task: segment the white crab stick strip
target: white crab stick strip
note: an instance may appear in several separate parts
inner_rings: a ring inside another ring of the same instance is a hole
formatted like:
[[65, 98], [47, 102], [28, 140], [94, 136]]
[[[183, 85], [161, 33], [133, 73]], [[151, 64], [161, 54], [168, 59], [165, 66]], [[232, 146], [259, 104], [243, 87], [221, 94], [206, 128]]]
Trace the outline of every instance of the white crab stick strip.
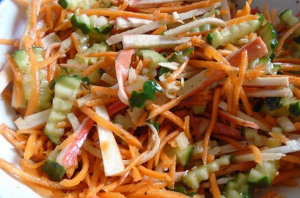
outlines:
[[[97, 127], [99, 137], [100, 147], [101, 150], [104, 167], [105, 176], [111, 176], [123, 171], [125, 169], [124, 166], [120, 152], [114, 136], [113, 133], [105, 128], [98, 124]], [[96, 106], [95, 108], [95, 112], [102, 117], [107, 120], [109, 120], [109, 116], [105, 107], [106, 106], [100, 105], [102, 106]]]
[[120, 99], [123, 103], [128, 105], [129, 104], [128, 99], [128, 97], [125, 91], [124, 85], [126, 80], [127, 80], [129, 73], [129, 69], [131, 61], [131, 57], [135, 51], [132, 49], [128, 50], [124, 50], [120, 51], [116, 59], [115, 64], [115, 65], [117, 80], [119, 86], [118, 95]]
[[220, 19], [211, 17], [206, 18], [200, 19], [199, 19], [185, 24], [169, 30], [164, 32], [164, 35], [167, 36], [175, 36], [181, 33], [188, 31], [192, 29], [206, 24], [210, 24], [222, 27], [226, 27], [226, 22]]
[[121, 17], [117, 17], [116, 20], [116, 30], [119, 30], [129, 28], [134, 28], [139, 27], [143, 25], [149, 24], [149, 23], [153, 22], [152, 20], [142, 19], [129, 17], [127, 18]]
[[123, 40], [122, 39], [124, 35], [133, 34], [140, 34], [148, 32], [156, 29], [166, 24], [166, 21], [162, 20], [158, 20], [160, 21], [155, 21], [145, 25], [138, 27], [134, 29], [123, 32], [119, 34], [114, 35], [108, 38], [106, 41], [108, 45], [111, 45], [119, 42]]
[[163, 48], [174, 47], [174, 46], [188, 42], [191, 38], [189, 37], [181, 37], [183, 38], [165, 36], [155, 35], [131, 34], [133, 35], [124, 35], [122, 41], [124, 49], [141, 48]]

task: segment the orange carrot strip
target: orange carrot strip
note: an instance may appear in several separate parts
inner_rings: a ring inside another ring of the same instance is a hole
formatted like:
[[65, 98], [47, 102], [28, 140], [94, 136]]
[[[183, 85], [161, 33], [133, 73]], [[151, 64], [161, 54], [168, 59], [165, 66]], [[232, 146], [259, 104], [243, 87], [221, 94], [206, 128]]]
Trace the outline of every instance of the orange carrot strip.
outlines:
[[110, 52], [97, 52], [85, 55], [87, 57], [106, 57], [110, 56], [111, 57], [115, 57], [117, 56], [119, 52], [112, 52], [108, 51]]
[[241, 64], [240, 67], [238, 80], [236, 84], [235, 83], [233, 98], [233, 112], [232, 110], [233, 115], [236, 115], [238, 110], [238, 106], [240, 95], [241, 90], [243, 82], [245, 77], [245, 73], [248, 63], [248, 58], [247, 51], [243, 51], [242, 56]]
[[[277, 57], [280, 53], [282, 47], [286, 39], [299, 27], [300, 27], [300, 21], [298, 22], [291, 27], [284, 35], [279, 41], [277, 46], [275, 50], [275, 53]], [[274, 60], [274, 62], [278, 62], [276, 61]]]
[[78, 38], [75, 32], [74, 31], [71, 35], [71, 38], [76, 50], [77, 50], [78, 53], [81, 53], [82, 51]]
[[107, 88], [109, 87], [96, 86], [92, 86], [91, 88], [91, 92], [94, 94], [100, 93], [114, 96], [118, 96], [118, 91], [117, 89]]
[[299, 99], [300, 99], [300, 89], [298, 87], [294, 87], [293, 92], [294, 95]]
[[246, 148], [246, 146], [239, 142], [231, 138], [219, 135], [213, 134], [212, 136], [216, 138], [224, 141], [229, 143], [230, 144], [234, 147], [238, 149], [239, 150], [245, 150]]
[[243, 22], [253, 20], [255, 20], [259, 17], [255, 15], [244, 15], [246, 16], [242, 16], [238, 18], [234, 18], [226, 22], [227, 24], [227, 26], [233, 26], [231, 25], [241, 23]]
[[16, 39], [8, 39], [0, 38], [0, 44], [5, 45], [14, 45], [14, 43], [18, 40]]
[[150, 19], [150, 21], [153, 17], [153, 16], [148, 14], [144, 14], [133, 12], [124, 11], [120, 10], [113, 10], [106, 8], [97, 8], [99, 9], [94, 9], [80, 10], [79, 14], [87, 14], [88, 16], [95, 15], [101, 16], [101, 15], [105, 16], [118, 17], [130, 17], [144, 19]]
[[37, 135], [35, 134], [31, 134], [28, 139], [26, 146], [26, 148], [24, 152], [24, 159], [29, 160], [33, 155], [35, 147], [35, 143], [37, 139]]
[[10, 65], [13, 72], [14, 76], [16, 80], [16, 81], [21, 82], [22, 82], [22, 76], [20, 72], [16, 62], [15, 61], [10, 55], [6, 54], [5, 56], [9, 63], [9, 65]]
[[265, 2], [263, 6], [264, 11], [264, 15], [267, 21], [271, 21], [270, 18], [269, 10], [267, 5]]
[[251, 116], [253, 115], [253, 111], [251, 105], [250, 107], [250, 103], [247, 96], [246, 95], [243, 88], [241, 88], [240, 95], [240, 97], [243, 103], [246, 113], [250, 116]]
[[190, 143], [193, 144], [193, 142], [192, 135], [191, 135], [189, 127], [190, 127], [190, 117], [188, 116], [185, 117], [184, 126], [184, 132]]
[[236, 18], [248, 15], [250, 14], [251, 10], [250, 4], [246, 1], [246, 3], [244, 7], [240, 10], [237, 11]]
[[203, 143], [203, 147], [202, 160], [205, 165], [207, 162], [208, 149], [208, 145], [210, 137], [211, 134], [215, 125], [217, 117], [218, 106], [220, 98], [221, 90], [221, 88], [217, 87], [214, 93], [213, 104], [212, 117], [210, 121], [209, 125], [205, 133]]
[[31, 44], [31, 40], [29, 36], [30, 35], [25, 35], [24, 38], [24, 42], [26, 51], [29, 57], [29, 60], [31, 64], [31, 71], [33, 82], [33, 86], [31, 96], [29, 101], [28, 102], [28, 106], [25, 115], [26, 116], [33, 114], [38, 103], [40, 92], [40, 81], [38, 65], [37, 66], [36, 60]]
[[87, 69], [82, 72], [82, 74], [86, 76], [90, 74], [97, 69], [102, 68], [113, 65], [114, 64], [114, 60], [112, 58], [108, 57], [103, 59], [102, 59], [98, 61], [93, 65], [89, 66]]
[[176, 164], [176, 155], [175, 155], [171, 158], [172, 162], [169, 168], [169, 175], [171, 179], [168, 183], [168, 188], [172, 189], [174, 187], [175, 181]]
[[189, 61], [189, 57], [178, 69], [168, 76], [167, 80], [166, 78], [167, 83], [170, 83], [176, 80], [182, 72], [183, 72], [187, 65]]
[[138, 148], [142, 148], [142, 146], [138, 139], [133, 136], [128, 132], [119, 126], [115, 124], [110, 121], [103, 118], [97, 114], [91, 109], [85, 106], [80, 107], [80, 108], [85, 114], [96, 122], [103, 127], [108, 129], [108, 130], [112, 131], [117, 135], [129, 143], [130, 143], [138, 147]]
[[217, 182], [215, 173], [211, 173], [209, 176], [209, 189], [213, 196], [213, 198], [217, 198], [221, 197], [221, 195], [218, 183]]
[[41, 69], [50, 64], [56, 61], [63, 53], [63, 52], [59, 50], [59, 51], [56, 52], [48, 58], [44, 60], [43, 61], [38, 63], [38, 65], [37, 65], [39, 69]]
[[282, 157], [281, 156], [281, 160], [294, 163], [296, 164], [300, 164], [300, 157], [298, 157], [294, 155], [287, 155]]
[[160, 114], [167, 111], [178, 104], [184, 97], [183, 95], [182, 95], [178, 97], [173, 99], [167, 103], [165, 103], [165, 104], [161, 106], [157, 106], [155, 109], [151, 110], [150, 115], [149, 113], [148, 119], [151, 119]]
[[273, 127], [275, 127], [277, 124], [277, 122], [275, 118], [270, 115], [267, 115], [265, 118], [266, 121]]
[[163, 33], [167, 28], [167, 26], [165, 25], [163, 26], [162, 26], [154, 31], [153, 30], [152, 35], [159, 35]]
[[24, 99], [23, 91], [22, 82], [19, 82], [14, 79], [13, 80], [13, 90], [15, 93], [15, 107], [20, 107], [22, 103], [22, 102]]
[[285, 171], [287, 172], [280, 171], [278, 175], [277, 173], [277, 176], [272, 180], [272, 184], [276, 184], [278, 183], [286, 180], [293, 177], [294, 175], [295, 177], [295, 170], [290, 170], [292, 171]]
[[140, 172], [141, 174], [142, 172], [142, 174], [155, 179], [160, 179], [168, 181], [172, 181], [171, 180], [170, 176], [166, 173], [165, 173], [154, 171], [144, 167], [144, 166], [141, 165], [137, 167]]
[[33, 30], [35, 27], [37, 23], [37, 15], [38, 15], [37, 11], [38, 1], [36, 0], [32, 0], [31, 2], [30, 9], [31, 7], [30, 12], [30, 30]]
[[254, 145], [248, 145], [248, 149], [249, 148], [252, 150], [254, 157], [256, 163], [261, 164], [262, 164], [262, 158], [260, 150]]
[[223, 170], [216, 171], [216, 176], [218, 176], [227, 175], [237, 171], [246, 172], [244, 171], [249, 171], [250, 169], [255, 167], [256, 165], [256, 163], [252, 161], [248, 161], [250, 162], [245, 162], [237, 164], [230, 165], [229, 167]]

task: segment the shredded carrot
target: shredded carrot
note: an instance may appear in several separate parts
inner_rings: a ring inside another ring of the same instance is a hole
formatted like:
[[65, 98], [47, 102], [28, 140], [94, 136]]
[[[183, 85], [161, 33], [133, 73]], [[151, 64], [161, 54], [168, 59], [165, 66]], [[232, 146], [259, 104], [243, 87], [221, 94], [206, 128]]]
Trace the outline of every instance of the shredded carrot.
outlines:
[[87, 54], [86, 57], [116, 57], [118, 54], [118, 52], [94, 52], [96, 53]]
[[272, 180], [272, 184], [276, 184], [286, 180], [295, 176], [295, 170], [291, 170], [291, 171], [282, 172], [282, 171], [277, 174], [277, 176]]
[[262, 159], [260, 150], [254, 145], [248, 145], [248, 149], [249, 148], [252, 150], [255, 160], [256, 163], [261, 164], [262, 164]]
[[143, 19], [147, 19], [151, 20], [153, 16], [148, 14], [144, 14], [131, 12], [119, 10], [113, 10], [105, 8], [100, 8], [96, 9], [82, 10], [78, 13], [81, 14], [87, 14], [88, 16], [95, 15], [100, 15], [114, 17], [130, 17]]
[[21, 82], [22, 81], [22, 77], [16, 62], [15, 61], [10, 55], [6, 54], [5, 56], [9, 63], [9, 65], [10, 65], [14, 75], [14, 79], [15, 78], [17, 82]]
[[268, 7], [266, 3], [264, 3], [263, 7], [264, 11], [264, 15], [267, 21], [271, 21]]
[[41, 62], [40, 61], [37, 65], [39, 69], [41, 69], [52, 63], [53, 63], [61, 56], [63, 52], [59, 50], [59, 51], [56, 52], [52, 55], [46, 59]]
[[230, 144], [234, 147], [238, 149], [239, 150], [245, 150], [246, 148], [246, 146], [239, 142], [231, 138], [219, 135], [213, 134], [212, 136], [216, 138], [224, 141], [229, 143]]
[[[299, 27], [300, 27], [300, 22], [298, 22], [292, 26], [284, 35], [279, 41], [277, 46], [275, 50], [275, 53], [277, 57], [280, 53], [282, 47], [286, 39]], [[275, 59], [274, 62], [277, 62]]]
[[256, 163], [252, 161], [248, 161], [250, 162], [245, 162], [237, 164], [232, 164], [228, 166], [230, 167], [228, 167], [223, 170], [216, 171], [216, 176], [218, 176], [227, 175], [232, 173], [236, 171], [245, 172], [245, 171], [249, 171], [250, 169], [255, 167], [256, 165]]
[[212, 117], [210, 121], [209, 125], [205, 133], [204, 139], [203, 142], [203, 147], [202, 160], [205, 165], [207, 162], [208, 149], [208, 145], [210, 137], [211, 134], [215, 125], [217, 117], [218, 106], [221, 92], [221, 88], [217, 87], [214, 93], [213, 104]]
[[300, 157], [299, 157], [292, 155], [287, 155], [282, 157], [281, 156], [281, 160], [291, 162], [296, 164], [300, 164]]
[[118, 95], [118, 91], [115, 89], [105, 87], [99, 86], [92, 86], [91, 88], [91, 92], [94, 94], [100, 93], [109, 95], [116, 96]]
[[250, 103], [247, 96], [246, 95], [243, 88], [241, 88], [240, 93], [240, 97], [243, 103], [246, 113], [250, 116], [254, 115], [253, 114], [253, 111], [251, 105], [250, 107]]
[[148, 117], [148, 119], [151, 119], [160, 114], [167, 111], [178, 104], [183, 98], [182, 94], [181, 96], [177, 97], [178, 98], [173, 99], [167, 103], [161, 106], [159, 106], [152, 110], [151, 111]]
[[38, 103], [40, 92], [40, 82], [39, 71], [38, 67], [36, 63], [36, 59], [32, 49], [31, 42], [29, 35], [25, 35], [24, 38], [24, 42], [27, 54], [28, 54], [30, 63], [31, 63], [31, 70], [33, 82], [33, 86], [31, 96], [29, 101], [28, 102], [28, 106], [25, 115], [27, 116], [33, 114]]
[[250, 4], [250, 2], [249, 4], [247, 0], [246, 3], [244, 7], [240, 10], [238, 10], [235, 17], [238, 17], [236, 18], [249, 15], [251, 11]]
[[0, 44], [5, 45], [14, 45], [17, 40], [15, 39], [8, 39], [0, 38]]
[[101, 59], [94, 64], [90, 66], [85, 70], [81, 73], [86, 76], [90, 74], [94, 71], [100, 68], [109, 66], [114, 64], [114, 60], [113, 59], [108, 57], [108, 58]]
[[162, 26], [154, 31], [153, 30], [152, 35], [159, 35], [163, 33], [167, 28], [167, 27], [168, 26], [164, 25]]
[[76, 50], [77, 50], [78, 53], [81, 53], [82, 51], [81, 46], [80, 48], [80, 44], [78, 40], [77, 36], [75, 32], [74, 31], [71, 35], [71, 38]]
[[243, 51], [242, 56], [240, 68], [239, 73], [238, 80], [234, 87], [233, 100], [233, 107], [232, 111], [233, 115], [236, 115], [238, 110], [238, 105], [243, 82], [244, 81], [245, 73], [248, 63], [248, 58], [247, 51]]
[[212, 194], [214, 198], [218, 198], [222, 196], [221, 195], [218, 183], [217, 182], [215, 173], [211, 173], [209, 176], [209, 182], [210, 188], [209, 186], [210, 191]]
[[171, 180], [170, 176], [166, 173], [163, 173], [155, 171], [148, 169], [143, 166], [139, 166], [137, 167], [140, 172], [141, 174], [142, 172], [142, 174], [155, 179], [160, 179], [168, 181], [172, 181]]
[[253, 20], [255, 20], [259, 17], [255, 15], [244, 15], [246, 16], [242, 16], [238, 18], [234, 18], [226, 22], [227, 24], [227, 26], [233, 26], [231, 25], [241, 23], [243, 22]]

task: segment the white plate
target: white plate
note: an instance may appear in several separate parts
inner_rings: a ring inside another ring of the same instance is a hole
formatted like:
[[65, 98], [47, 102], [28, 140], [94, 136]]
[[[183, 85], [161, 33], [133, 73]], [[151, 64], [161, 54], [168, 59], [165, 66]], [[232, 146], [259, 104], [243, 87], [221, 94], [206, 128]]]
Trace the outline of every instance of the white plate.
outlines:
[[[24, 6], [16, 4], [11, 0], [2, 0], [0, 3], [0, 38], [10, 38], [12, 39], [19, 38], [21, 34], [24, 27], [26, 16], [26, 11]], [[35, 198], [41, 197], [36, 194], [29, 188], [13, 177], [0, 169], [0, 198], [18, 198], [22, 197]], [[11, 145], [0, 134], [0, 158], [3, 158], [12, 163], [17, 165], [19, 156]], [[279, 14], [283, 9], [290, 8], [296, 9], [296, 14], [300, 9], [300, 5], [297, 0], [265, 0], [270, 9], [277, 8]], [[4, 122], [11, 127], [15, 127], [13, 121], [15, 116], [14, 112], [1, 98], [0, 103], [0, 123]], [[276, 190], [290, 198], [299, 197], [300, 195], [300, 188], [286, 188], [282, 187], [280, 188], [276, 188]], [[11, 53], [14, 49], [8, 46], [0, 45], [0, 70], [5, 61], [4, 53]], [[261, 8], [264, 1], [258, 0], [253, 0], [253, 7], [257, 6]], [[245, 0], [241, 0], [237, 2], [243, 2], [244, 5]]]

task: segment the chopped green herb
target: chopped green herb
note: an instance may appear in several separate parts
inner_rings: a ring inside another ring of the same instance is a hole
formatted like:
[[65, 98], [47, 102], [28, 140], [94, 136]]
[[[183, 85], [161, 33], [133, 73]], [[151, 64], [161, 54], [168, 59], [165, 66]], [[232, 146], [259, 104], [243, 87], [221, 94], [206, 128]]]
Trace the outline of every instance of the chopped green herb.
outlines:
[[147, 99], [154, 101], [156, 92], [162, 92], [164, 91], [161, 86], [157, 83], [155, 81], [151, 80], [152, 81], [147, 81], [144, 83], [143, 92], [133, 91], [130, 100], [129, 98], [130, 107], [131, 111], [134, 107], [143, 108], [144, 108], [145, 102]]

